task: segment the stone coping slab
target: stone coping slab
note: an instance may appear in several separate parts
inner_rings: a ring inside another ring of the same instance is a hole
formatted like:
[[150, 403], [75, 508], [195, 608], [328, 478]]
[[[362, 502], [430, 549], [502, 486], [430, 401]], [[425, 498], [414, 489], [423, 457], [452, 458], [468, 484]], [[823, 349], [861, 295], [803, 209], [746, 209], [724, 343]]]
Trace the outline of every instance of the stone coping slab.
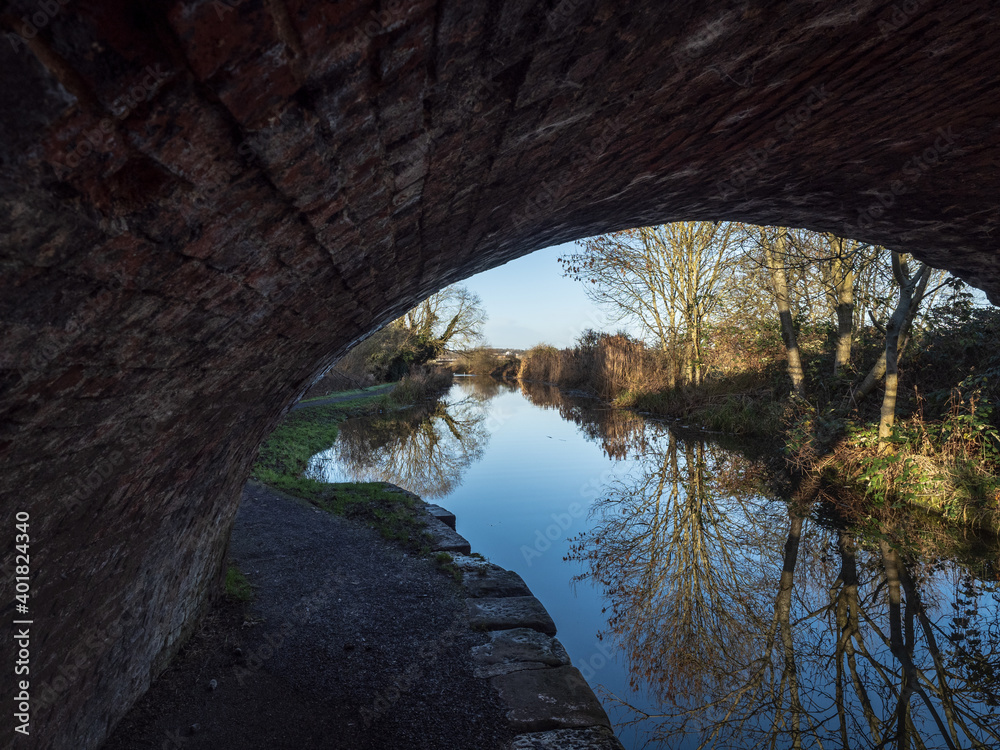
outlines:
[[455, 515], [437, 504], [426, 504], [426, 509], [429, 514], [442, 522], [453, 530], [456, 530], [456, 526], [457, 520]]
[[[563, 645], [555, 637], [556, 625], [540, 601], [533, 596], [521, 576], [470, 553], [469, 544], [447, 525], [454, 516], [438, 506], [429, 506], [424, 515], [429, 532], [439, 541], [435, 549], [451, 553], [453, 563], [462, 573], [462, 585], [468, 595], [466, 603], [470, 625], [475, 629], [488, 631], [488, 642], [470, 648], [474, 676], [488, 681], [506, 708], [506, 720], [516, 734], [507, 750], [625, 750], [611, 729], [611, 723], [599, 700], [580, 672], [574, 667]], [[456, 537], [463, 544], [461, 549], [454, 550]]]
[[565, 729], [519, 735], [509, 744], [509, 750], [624, 750], [624, 747], [611, 730], [604, 727], [591, 727], [583, 729]]
[[471, 649], [474, 665], [474, 671], [477, 677], [489, 678], [527, 669], [538, 669], [570, 665], [570, 659], [565, 649], [557, 639], [528, 628], [517, 628], [509, 630], [489, 632], [490, 642]]
[[515, 572], [506, 569], [480, 558], [457, 554], [453, 554], [453, 563], [463, 571], [463, 584], [469, 596], [477, 598], [491, 597], [531, 596], [531, 592], [521, 577]]
[[508, 707], [507, 718], [516, 730], [523, 732], [541, 732], [549, 730], [601, 726], [610, 728], [610, 721], [593, 691], [577, 669], [571, 665], [551, 668], [518, 671], [494, 677], [490, 681]]
[[431, 550], [467, 555], [471, 553], [471, 546], [469, 542], [446, 524], [428, 513], [424, 513], [425, 530], [432, 537]]
[[556, 634], [556, 625], [539, 600], [533, 596], [515, 596], [494, 598], [488, 597], [467, 599], [468, 611], [473, 627], [485, 630], [502, 630], [518, 628], [530, 628], [550, 636]]

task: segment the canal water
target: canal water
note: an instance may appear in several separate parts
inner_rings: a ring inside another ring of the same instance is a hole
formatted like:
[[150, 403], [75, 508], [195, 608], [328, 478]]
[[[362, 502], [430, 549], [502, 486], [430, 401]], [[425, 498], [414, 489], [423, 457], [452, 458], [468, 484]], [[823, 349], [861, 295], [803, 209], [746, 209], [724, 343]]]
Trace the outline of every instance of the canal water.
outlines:
[[1000, 748], [1000, 550], [995, 539], [949, 529], [934, 519], [899, 509], [871, 508], [861, 512], [841, 499], [816, 491], [781, 497], [759, 446], [726, 444], [541, 384], [515, 386], [481, 378], [456, 378], [455, 386], [438, 402], [345, 423], [334, 445], [313, 458], [306, 473], [324, 481], [390, 481], [456, 513], [458, 532], [491, 561], [518, 572], [553, 617], [571, 658], [599, 695], [627, 748]]

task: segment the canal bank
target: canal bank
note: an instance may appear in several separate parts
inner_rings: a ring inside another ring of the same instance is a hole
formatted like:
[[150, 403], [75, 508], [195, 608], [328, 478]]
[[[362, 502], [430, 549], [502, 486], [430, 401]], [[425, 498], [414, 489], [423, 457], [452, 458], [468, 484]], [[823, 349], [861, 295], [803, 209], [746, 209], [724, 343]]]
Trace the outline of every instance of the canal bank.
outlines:
[[253, 602], [245, 609], [222, 603], [146, 695], [125, 718], [105, 746], [106, 750], [171, 747], [206, 748], [467, 748], [471, 750], [619, 749], [603, 709], [556, 639], [554, 623], [517, 575], [469, 554], [468, 544], [447, 525], [447, 513], [424, 516], [437, 550], [450, 552], [463, 575], [461, 584], [428, 557], [410, 554], [354, 520], [333, 515], [260, 484], [247, 485], [230, 544], [230, 556], [255, 588]]
[[[483, 379], [457, 378], [454, 388], [435, 405], [343, 421], [335, 444], [310, 459], [305, 475], [322, 482], [391, 481], [456, 512], [458, 531], [491, 561], [518, 573], [560, 626], [559, 639], [601, 700], [626, 748], [794, 747], [797, 720], [801, 744], [847, 746], [874, 750], [894, 728], [902, 710], [913, 719], [906, 732], [927, 747], [996, 746], [1000, 681], [1000, 579], [996, 539], [955, 530], [911, 510], [888, 508], [876, 516], [851, 522], [838, 512], [841, 497], [817, 496], [805, 507], [771, 491], [770, 455], [637, 415], [580, 400], [542, 384], [507, 385]], [[945, 668], [944, 679], [925, 686], [923, 697], [901, 687], [900, 668], [889, 633], [907, 633], [907, 620], [919, 625], [904, 653], [924, 676]], [[935, 716], [956, 716], [956, 736], [942, 736]], [[792, 666], [799, 690], [793, 702], [787, 687]]]
[[[1000, 650], [1000, 554], [995, 539], [955, 534], [934, 520], [894, 509], [851, 523], [838, 510], [838, 497], [818, 497], [805, 505], [769, 493], [767, 459], [634, 414], [577, 400], [547, 386], [461, 378], [445, 396], [404, 408], [381, 401], [327, 405], [295, 412], [262, 449], [259, 465], [313, 503], [287, 515], [299, 525], [281, 542], [272, 527], [286, 524], [280, 516], [263, 516], [258, 525], [275, 560], [248, 571], [283, 596], [301, 581], [318, 585], [331, 561], [364, 561], [386, 543], [389, 556], [364, 563], [379, 574], [367, 579], [348, 570], [351, 609], [331, 612], [324, 594], [291, 601], [291, 616], [236, 613], [218, 628], [209, 620], [160, 684], [180, 686], [154, 699], [152, 716], [168, 715], [171, 701], [208, 711], [228, 684], [212, 675], [237, 665], [268, 675], [306, 611], [338, 623], [341, 642], [317, 636], [312, 651], [345, 685], [312, 685], [309, 662], [282, 680], [307, 687], [286, 701], [280, 678], [239, 699], [234, 721], [247, 722], [274, 747], [502, 747], [513, 742], [503, 697], [470, 652], [488, 644], [492, 621], [473, 622], [473, 615], [497, 616], [450, 576], [485, 561], [430, 553], [414, 493], [454, 510], [459, 533], [492, 562], [521, 576], [502, 575], [493, 588], [516, 600], [522, 580], [544, 606], [519, 615], [544, 636], [550, 613], [572, 663], [600, 696], [624, 747], [706, 747], [752, 748], [834, 744], [875, 750], [906, 713], [906, 735], [928, 747], [992, 746], [1000, 741]], [[902, 668], [891, 633], [913, 633], [904, 650], [917, 675], [942, 674], [918, 697], [895, 677]], [[244, 747], [242, 734], [229, 744], [192, 744], [205, 723], [195, 733], [153, 737], [115, 747]], [[452, 650], [458, 641], [436, 639], [422, 652], [427, 633], [472, 633], [459, 659]], [[562, 659], [535, 643], [534, 666], [557, 670]], [[265, 735], [270, 725], [310, 729], [315, 734]], [[435, 545], [465, 554], [468, 544], [449, 535]], [[236, 656], [230, 648], [249, 635], [264, 638]], [[469, 721], [485, 730], [477, 735], [447, 733]], [[332, 689], [346, 711], [324, 703]], [[955, 716], [954, 730], [934, 717]], [[368, 703], [349, 702], [349, 695], [368, 695]], [[387, 493], [385, 481], [410, 491]], [[373, 643], [393, 645], [375, 657]]]

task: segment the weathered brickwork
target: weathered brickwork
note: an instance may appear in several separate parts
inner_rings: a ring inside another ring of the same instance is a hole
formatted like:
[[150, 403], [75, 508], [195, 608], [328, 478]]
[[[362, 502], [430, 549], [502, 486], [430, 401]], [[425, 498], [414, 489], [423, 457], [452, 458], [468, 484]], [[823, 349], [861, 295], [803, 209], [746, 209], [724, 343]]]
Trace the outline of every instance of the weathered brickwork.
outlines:
[[955, 271], [1000, 298], [1000, 173], [999, 20], [991, 2], [832, 0], [826, 3], [572, 0], [342, 0], [143, 0], [16, 0], [0, 3], [0, 446], [4, 550], [17, 510], [32, 517], [34, 747], [95, 748], [176, 647], [214, 591], [240, 490], [259, 442], [295, 398], [350, 344], [446, 283], [551, 244], [620, 228], [674, 219], [732, 219], [824, 229], [898, 247]]

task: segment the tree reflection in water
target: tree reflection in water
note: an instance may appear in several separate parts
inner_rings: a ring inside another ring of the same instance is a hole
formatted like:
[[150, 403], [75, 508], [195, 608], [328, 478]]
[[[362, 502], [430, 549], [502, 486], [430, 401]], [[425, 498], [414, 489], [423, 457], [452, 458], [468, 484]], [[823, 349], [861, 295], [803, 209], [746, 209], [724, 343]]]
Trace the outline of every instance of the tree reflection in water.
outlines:
[[544, 383], [519, 381], [521, 394], [531, 403], [539, 408], [556, 410], [564, 420], [575, 423], [587, 439], [599, 444], [609, 459], [622, 460], [634, 453], [643, 453], [649, 449], [646, 440], [646, 420], [633, 411], [611, 408], [598, 399], [581, 394], [577, 396], [561, 391], [558, 387]]
[[517, 390], [515, 385], [491, 377], [473, 376], [471, 377], [456, 377], [455, 382], [467, 396], [485, 403], [502, 394]]
[[400, 411], [386, 412], [374, 418], [349, 419], [342, 424], [335, 445], [312, 459], [306, 475], [323, 478], [328, 466], [336, 466], [349, 481], [384, 481], [393, 483], [427, 499], [445, 496], [458, 486], [466, 469], [473, 463], [481, 459], [489, 439], [489, 432], [485, 425], [488, 414], [482, 399], [470, 397], [452, 402], [442, 399]]
[[862, 534], [817, 523], [812, 503], [771, 501], [760, 493], [761, 467], [735, 453], [648, 427], [639, 469], [613, 485], [597, 506], [595, 528], [575, 540], [572, 556], [588, 563], [588, 577], [604, 589], [609, 604], [608, 637], [626, 656], [633, 688], [648, 694], [659, 711], [643, 711], [621, 699], [656, 745], [693, 747], [992, 748], [1000, 746], [997, 707], [1000, 702], [1000, 630], [995, 566], [970, 568], [948, 561], [924, 540], [919, 556], [888, 523], [877, 533]]

